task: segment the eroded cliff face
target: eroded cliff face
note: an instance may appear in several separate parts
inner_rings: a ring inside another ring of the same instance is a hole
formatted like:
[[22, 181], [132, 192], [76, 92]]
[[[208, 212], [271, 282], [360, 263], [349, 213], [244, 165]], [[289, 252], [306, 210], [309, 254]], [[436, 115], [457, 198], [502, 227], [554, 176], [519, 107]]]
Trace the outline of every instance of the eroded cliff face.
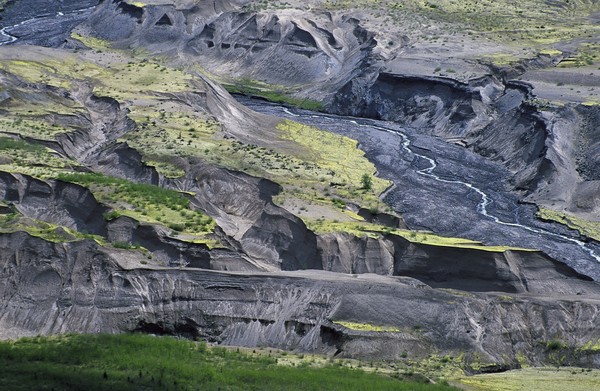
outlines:
[[297, 11], [263, 12], [246, 12], [241, 6], [250, 2], [216, 2], [219, 6], [204, 5], [193, 2], [177, 2], [173, 5], [147, 5], [142, 8], [122, 1], [107, 1], [100, 5], [87, 24], [93, 33], [102, 38], [117, 42], [124, 46], [147, 47], [153, 52], [179, 56], [187, 62], [196, 62], [204, 69], [226, 80], [239, 84], [265, 83], [280, 86], [303, 97], [318, 100], [329, 96], [349, 80], [358, 75], [369, 62], [368, 56], [376, 44], [373, 33], [363, 28], [356, 18], [329, 13], [320, 13], [313, 15]]
[[381, 73], [375, 78], [358, 78], [351, 81], [338, 92], [330, 106], [330, 110], [348, 115], [369, 117], [394, 121], [433, 135], [463, 144], [485, 157], [502, 162], [514, 173], [513, 185], [517, 189], [532, 192], [540, 187], [540, 181], [553, 175], [570, 175], [558, 171], [568, 171], [561, 162], [546, 153], [553, 143], [549, 124], [538, 108], [530, 104], [531, 94], [527, 86], [516, 83], [504, 83], [492, 76], [471, 80], [467, 83], [445, 78], [408, 76]]
[[494, 291], [498, 292], [548, 294], [557, 293], [568, 295], [580, 295], [586, 293], [578, 283], [592, 280], [582, 275], [562, 263], [553, 260], [541, 252], [513, 251], [497, 252], [467, 248], [451, 248], [440, 246], [412, 243], [402, 238], [391, 235], [378, 239], [366, 237], [361, 238], [345, 233], [338, 233], [318, 236], [319, 251], [325, 269], [336, 272], [350, 274], [374, 273], [384, 275], [410, 276], [433, 287], [478, 292]]
[[[510, 366], [517, 363], [506, 359], [521, 353], [534, 362], [544, 362], [547, 358], [543, 342], [558, 337], [572, 346], [581, 346], [600, 337], [596, 326], [599, 302], [565, 297], [558, 302], [546, 297], [473, 293], [469, 294], [434, 289], [408, 277], [378, 277], [374, 275], [346, 275], [315, 271], [277, 274], [230, 274], [196, 269], [142, 268], [136, 265], [142, 255], [122, 250], [108, 250], [89, 240], [67, 243], [53, 243], [22, 233], [0, 235], [0, 284], [2, 337], [69, 332], [120, 332], [136, 330], [204, 338], [226, 344], [249, 346], [260, 345], [354, 357], [398, 358], [408, 350], [413, 357], [422, 357], [433, 350], [455, 354], [467, 352], [466, 363], [478, 352], [481, 362], [500, 363]], [[389, 325], [396, 331], [385, 333], [352, 330], [337, 323], [344, 321]], [[578, 351], [569, 356], [562, 364], [597, 365], [597, 351]], [[581, 280], [579, 287], [597, 293], [596, 285]]]

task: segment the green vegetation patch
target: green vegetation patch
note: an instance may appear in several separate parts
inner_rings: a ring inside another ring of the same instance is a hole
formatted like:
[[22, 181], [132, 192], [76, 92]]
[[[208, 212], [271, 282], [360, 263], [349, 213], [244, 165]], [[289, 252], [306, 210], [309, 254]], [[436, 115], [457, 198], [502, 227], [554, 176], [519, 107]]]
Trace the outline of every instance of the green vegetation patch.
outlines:
[[185, 173], [185, 161], [190, 158], [199, 157], [208, 162], [238, 169], [242, 168], [231, 154], [232, 141], [216, 137], [221, 128], [220, 124], [205, 113], [193, 110], [187, 105], [175, 100], [151, 99], [137, 101], [131, 109], [130, 117], [136, 121], [137, 126], [134, 130], [123, 137], [123, 141], [143, 154], [145, 163], [155, 167], [161, 174], [171, 178], [182, 177]]
[[59, 243], [71, 242], [86, 239], [90, 239], [95, 241], [101, 245], [105, 243], [104, 239], [100, 236], [84, 233], [65, 227], [52, 224], [42, 221], [24, 217], [15, 211], [9, 213], [0, 215], [0, 232], [7, 233], [22, 231], [26, 232], [32, 236], [38, 237], [50, 242]]
[[64, 66], [59, 62], [54, 60], [50, 60], [42, 62], [38, 61], [29, 61], [17, 59], [0, 60], [0, 69], [16, 75], [31, 83], [41, 83], [63, 88], [69, 88], [71, 84], [67, 78], [61, 77], [61, 70]]
[[110, 42], [102, 39], [87, 35], [82, 35], [78, 33], [74, 32], [71, 35], [71, 37], [78, 40], [86, 46], [91, 49], [101, 50], [102, 49], [107, 49], [111, 48]]
[[526, 251], [536, 251], [529, 249], [501, 246], [486, 246], [479, 242], [467, 239], [440, 236], [431, 232], [396, 229], [390, 227], [364, 222], [343, 222], [327, 221], [323, 219], [304, 219], [305, 222], [310, 229], [319, 234], [336, 233], [348, 233], [358, 237], [362, 237], [366, 236], [376, 239], [380, 238], [384, 235], [394, 235], [402, 237], [410, 242], [435, 246], [472, 249], [494, 252], [503, 252], [511, 250]]
[[22, 140], [0, 136], [0, 170], [16, 173], [20, 173], [42, 178], [47, 177], [51, 177], [61, 170], [78, 166], [79, 164], [71, 160], [65, 158], [59, 155], [55, 151], [36, 144], [32, 144]]
[[160, 223], [175, 231], [202, 237], [213, 232], [215, 227], [215, 221], [200, 211], [189, 209], [190, 201], [181, 193], [152, 185], [135, 183], [126, 180], [93, 173], [60, 173], [57, 179], [78, 184], [88, 188], [98, 200], [111, 206], [113, 210], [104, 217], [110, 220], [125, 214], [139, 221], [151, 223]]
[[75, 129], [68, 129], [57, 124], [50, 123], [47, 119], [40, 117], [23, 116], [13, 112], [11, 115], [0, 118], [0, 131], [19, 134], [23, 136], [28, 136], [40, 140], [54, 140], [56, 135], [72, 131]]
[[540, 208], [537, 214], [538, 217], [544, 220], [554, 221], [576, 230], [581, 234], [596, 240], [600, 240], [600, 222], [590, 221], [564, 212], [560, 212], [545, 208]]
[[587, 391], [600, 389], [600, 371], [596, 370], [577, 368], [528, 368], [503, 373], [479, 375], [463, 378], [459, 381], [475, 391], [519, 391], [523, 390], [538, 391]]
[[600, 339], [595, 339], [597, 340], [591, 340], [589, 341], [580, 348], [580, 350], [592, 352], [600, 352]]
[[523, 59], [518, 57], [513, 54], [503, 53], [495, 53], [491, 54], [488, 54], [480, 58], [485, 61], [490, 62], [495, 65], [500, 67], [505, 66], [513, 65], [517, 63]]
[[238, 141], [234, 139], [220, 137], [221, 125], [204, 113], [192, 112], [178, 101], [163, 101], [153, 105], [140, 104], [132, 108], [130, 116], [139, 124], [135, 130], [124, 136], [124, 141], [143, 154], [146, 163], [152, 165], [164, 175], [174, 177], [183, 175], [187, 158], [197, 157], [214, 164], [273, 180], [284, 187], [284, 197], [293, 196], [322, 205], [333, 206], [333, 199], [340, 199], [370, 208], [380, 205], [378, 197], [391, 183], [374, 176], [376, 168], [357, 147], [355, 140], [291, 121], [284, 121], [278, 127], [272, 149]]
[[[283, 184], [286, 191], [299, 198], [311, 198], [327, 203], [339, 203], [352, 202], [367, 208], [377, 209], [380, 203], [379, 196], [391, 185], [390, 181], [375, 177], [376, 168], [365, 156], [363, 151], [359, 150], [357, 141], [347, 137], [338, 135], [292, 121], [287, 120], [278, 125], [278, 129], [282, 131], [282, 139], [292, 141], [301, 148], [296, 152], [296, 157], [304, 162], [300, 165], [293, 166], [291, 170], [295, 178], [276, 178]], [[323, 194], [325, 198], [318, 197]], [[297, 186], [303, 184], [302, 188]]]
[[334, 324], [337, 324], [352, 330], [362, 331], [381, 332], [400, 332], [400, 329], [392, 326], [383, 326], [371, 324], [345, 321], [333, 321]]
[[37, 154], [42, 153], [46, 150], [44, 147], [38, 145], [30, 144], [24, 141], [7, 137], [0, 137], [0, 151], [9, 153], [11, 152], [18, 151], [24, 153], [33, 153]]
[[422, 384], [401, 381], [391, 377], [326, 363], [321, 369], [302, 364], [298, 367], [277, 364], [278, 358], [207, 346], [206, 343], [143, 335], [67, 335], [69, 336], [24, 338], [17, 341], [0, 342], [0, 388], [13, 391], [38, 389], [47, 390], [106, 390], [110, 391], [129, 390], [289, 390], [378, 390], [444, 391], [456, 389], [445, 385]]
[[600, 62], [600, 44], [593, 44], [587, 43], [579, 46], [578, 50], [576, 54], [560, 62], [561, 63], [557, 66], [562, 68], [581, 67], [590, 66], [596, 64]]
[[[376, 168], [357, 147], [356, 141], [321, 130], [289, 121], [282, 122], [277, 129], [269, 129], [274, 139], [270, 148], [224, 137], [223, 126], [208, 113], [189, 103], [179, 92], [196, 91], [201, 81], [194, 76], [164, 65], [161, 60], [113, 49], [105, 43], [75, 32], [74, 37], [94, 48], [77, 54], [65, 52], [60, 61], [48, 54], [31, 59], [23, 58], [1, 60], [0, 66], [28, 81], [74, 90], [83, 82], [93, 85], [95, 95], [113, 97], [130, 109], [129, 117], [136, 121], [138, 127], [120, 139], [141, 152], [144, 161], [166, 177], [174, 178], [183, 176], [190, 160], [200, 158], [207, 162], [272, 180], [284, 186], [284, 196], [297, 197], [309, 202], [336, 209], [340, 207], [335, 200], [377, 210], [380, 204], [378, 197], [391, 183], [375, 177]], [[34, 118], [39, 124], [30, 123], [33, 119], [20, 115], [18, 119], [7, 119], [6, 129], [40, 139], [53, 139], [57, 134], [70, 131], [50, 123], [47, 117]], [[268, 89], [258, 83], [247, 83], [258, 89]]]
[[242, 94], [262, 98], [275, 103], [279, 103], [314, 111], [319, 111], [325, 109], [322, 102], [307, 99], [295, 98], [292, 94], [297, 88], [274, 85], [249, 79], [243, 79], [232, 82], [223, 82], [224, 87], [232, 94]]

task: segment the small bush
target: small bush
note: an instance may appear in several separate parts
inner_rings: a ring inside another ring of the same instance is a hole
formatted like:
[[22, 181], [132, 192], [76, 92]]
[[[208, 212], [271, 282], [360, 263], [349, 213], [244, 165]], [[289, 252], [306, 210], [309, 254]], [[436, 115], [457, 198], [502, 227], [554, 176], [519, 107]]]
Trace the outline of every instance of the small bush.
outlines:
[[547, 350], [553, 351], [563, 349], [566, 347], [564, 343], [562, 341], [554, 339], [547, 342], [546, 341], [546, 346]]
[[361, 183], [362, 189], [367, 191], [372, 189], [372, 183], [373, 185], [372, 179], [370, 175], [365, 173], [365, 174], [362, 175], [361, 179]]
[[134, 246], [131, 244], [127, 242], [119, 241], [112, 243], [112, 245], [114, 248], [123, 249], [129, 249], [136, 248], [136, 246]]
[[104, 215], [103, 216], [106, 221], [111, 221], [120, 217], [121, 215], [121, 213], [115, 210], [112, 210], [112, 211], [104, 213]]

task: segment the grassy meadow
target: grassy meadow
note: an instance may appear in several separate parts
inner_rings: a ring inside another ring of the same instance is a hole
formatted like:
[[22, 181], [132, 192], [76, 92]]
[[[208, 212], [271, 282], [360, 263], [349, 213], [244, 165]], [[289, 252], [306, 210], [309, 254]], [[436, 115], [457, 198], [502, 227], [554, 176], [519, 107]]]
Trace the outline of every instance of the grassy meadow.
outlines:
[[373, 390], [448, 391], [456, 389], [451, 386], [408, 382], [389, 376], [345, 367], [334, 363], [312, 368], [308, 363], [295, 365], [278, 365], [278, 355], [264, 355], [231, 349], [208, 346], [204, 343], [165, 337], [126, 334], [122, 335], [72, 335], [52, 337], [34, 337], [0, 343], [0, 390], [26, 390], [238, 390]]

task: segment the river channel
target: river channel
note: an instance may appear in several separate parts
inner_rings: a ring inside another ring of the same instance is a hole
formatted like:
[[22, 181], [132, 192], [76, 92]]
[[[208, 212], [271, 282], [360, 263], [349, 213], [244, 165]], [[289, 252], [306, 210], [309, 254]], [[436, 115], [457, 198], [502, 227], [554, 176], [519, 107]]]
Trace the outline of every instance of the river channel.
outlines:
[[246, 97], [238, 97], [239, 101], [255, 111], [307, 124], [355, 139], [366, 155], [376, 166], [380, 177], [393, 181], [394, 186], [383, 195], [383, 200], [402, 216], [412, 229], [428, 230], [440, 234], [477, 240], [489, 245], [505, 245], [540, 250], [590, 276], [600, 281], [600, 245], [582, 240], [577, 232], [558, 224], [541, 221], [535, 217], [536, 206], [519, 202], [520, 195], [509, 190], [506, 185], [510, 179], [510, 173], [498, 163], [492, 162], [462, 147], [391, 122], [332, 115], [285, 107]]

